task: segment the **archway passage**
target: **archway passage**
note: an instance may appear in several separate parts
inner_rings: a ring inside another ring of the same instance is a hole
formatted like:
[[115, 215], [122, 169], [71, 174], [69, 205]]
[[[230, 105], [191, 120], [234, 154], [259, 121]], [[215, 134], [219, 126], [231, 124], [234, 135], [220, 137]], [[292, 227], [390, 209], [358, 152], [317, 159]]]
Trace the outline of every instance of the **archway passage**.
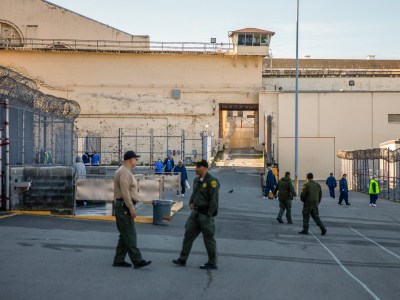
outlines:
[[219, 109], [219, 136], [222, 140], [225, 149], [255, 149], [259, 134], [258, 121], [258, 104], [240, 104], [226, 103], [228, 104], [221, 103]]
[[0, 46], [5, 47], [18, 47], [23, 45], [23, 38], [18, 29], [14, 26], [8, 22], [3, 20], [0, 20]]

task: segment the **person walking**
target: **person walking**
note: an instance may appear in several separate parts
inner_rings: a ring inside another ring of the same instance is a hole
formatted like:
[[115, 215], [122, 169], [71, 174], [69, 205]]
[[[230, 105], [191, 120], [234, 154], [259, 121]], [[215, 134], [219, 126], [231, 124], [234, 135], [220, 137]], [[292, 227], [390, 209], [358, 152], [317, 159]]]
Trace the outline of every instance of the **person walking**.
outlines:
[[189, 202], [189, 206], [192, 211], [187, 220], [181, 253], [178, 259], [171, 261], [175, 264], [181, 266], [186, 266], [186, 262], [188, 258], [194, 241], [201, 232], [208, 255], [208, 262], [200, 266], [200, 269], [205, 269], [209, 270], [213, 269], [217, 269], [217, 265], [216, 242], [214, 237], [215, 233], [215, 229], [214, 218], [217, 214], [218, 210], [218, 205], [219, 189], [220, 185], [217, 179], [208, 172], [208, 164], [206, 160], [197, 161], [195, 170], [197, 176], [194, 180], [193, 185], [193, 192]]
[[154, 168], [156, 176], [157, 175], [161, 175], [163, 172], [163, 167], [164, 165], [160, 158], [158, 158], [158, 159], [154, 164]]
[[340, 193], [338, 205], [342, 205], [343, 200], [345, 201], [346, 205], [351, 205], [348, 200], [348, 189], [347, 178], [347, 174], [343, 174], [342, 178], [340, 179], [339, 184]]
[[99, 166], [100, 164], [100, 155], [94, 150], [92, 155], [91, 158], [91, 162], [92, 166]]
[[186, 186], [186, 180], [188, 179], [186, 167], [184, 166], [182, 161], [180, 159], [178, 162], [178, 165], [174, 167], [173, 172], [177, 172], [181, 173], [180, 184], [181, 182], [181, 197], [183, 197], [185, 196]]
[[135, 204], [139, 201], [138, 185], [137, 181], [131, 171], [137, 164], [139, 156], [132, 151], [127, 151], [124, 155], [124, 161], [115, 173], [114, 182], [115, 213], [117, 226], [119, 233], [119, 238], [113, 264], [114, 267], [131, 267], [132, 265], [124, 260], [127, 253], [134, 266], [135, 269], [141, 268], [151, 264], [151, 260], [143, 260], [140, 250], [137, 247], [137, 239], [134, 220], [136, 216]]
[[268, 198], [272, 199], [270, 196], [270, 191], [272, 194], [277, 184], [276, 178], [271, 168], [272, 167], [267, 167], [267, 173], [265, 186], [265, 190], [263, 198]]
[[76, 156], [76, 161], [74, 164], [74, 174], [76, 179], [81, 178], [85, 178], [86, 176], [86, 169], [84, 164], [80, 156]]
[[174, 168], [174, 162], [171, 156], [168, 156], [164, 161], [164, 167], [165, 165], [164, 172], [167, 173], [171, 173], [173, 168]]
[[315, 222], [320, 228], [321, 232], [321, 235], [326, 235], [327, 230], [320, 219], [318, 207], [321, 201], [322, 197], [322, 191], [321, 187], [318, 183], [313, 180], [313, 174], [308, 172], [307, 177], [308, 181], [303, 185], [302, 190], [300, 197], [303, 204], [303, 208], [302, 212], [303, 218], [303, 230], [298, 233], [301, 234], [305, 234], [305, 235], [309, 234], [309, 221], [311, 216]]
[[337, 186], [337, 181], [335, 177], [334, 178], [333, 173], [330, 173], [330, 175], [327, 179], [326, 181], [326, 185], [327, 185], [329, 189], [330, 195], [331, 198], [335, 199], [335, 189]]
[[83, 155], [82, 156], [82, 160], [85, 166], [90, 166], [91, 164], [90, 162], [91, 156], [88, 151], [85, 151]]
[[370, 204], [370, 206], [376, 207], [376, 202], [378, 198], [379, 192], [380, 194], [379, 186], [378, 182], [372, 178], [370, 181], [369, 186]]
[[290, 177], [290, 172], [286, 172], [284, 177], [280, 179], [273, 193], [275, 197], [278, 191], [279, 207], [280, 209], [277, 218], [278, 223], [283, 223], [282, 217], [286, 209], [286, 217], [288, 224], [293, 224], [291, 213], [292, 200], [296, 195], [292, 181]]

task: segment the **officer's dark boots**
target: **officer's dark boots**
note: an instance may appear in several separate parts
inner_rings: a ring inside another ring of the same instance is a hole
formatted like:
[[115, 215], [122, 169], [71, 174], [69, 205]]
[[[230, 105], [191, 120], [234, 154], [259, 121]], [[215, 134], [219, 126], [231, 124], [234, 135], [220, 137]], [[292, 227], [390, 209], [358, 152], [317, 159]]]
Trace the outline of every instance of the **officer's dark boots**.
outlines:
[[214, 270], [217, 269], [217, 265], [215, 264], [206, 263], [204, 264], [199, 266], [200, 269], [210, 270]]
[[186, 261], [180, 258], [177, 259], [172, 261], [174, 264], [184, 267], [186, 266]]
[[284, 223], [282, 219], [278, 217], [277, 220], [279, 223]]
[[128, 263], [124, 261], [122, 262], [114, 262], [112, 266], [117, 267], [132, 267], [132, 264]]
[[138, 263], [135, 263], [134, 266], [135, 269], [137, 269], [147, 266], [151, 264], [151, 261], [149, 260], [143, 260]]
[[321, 235], [323, 235], [321, 236], [326, 235], [327, 231], [326, 228], [322, 228], [321, 231]]
[[297, 233], [307, 235], [309, 234], [308, 231], [308, 230], [303, 230]]

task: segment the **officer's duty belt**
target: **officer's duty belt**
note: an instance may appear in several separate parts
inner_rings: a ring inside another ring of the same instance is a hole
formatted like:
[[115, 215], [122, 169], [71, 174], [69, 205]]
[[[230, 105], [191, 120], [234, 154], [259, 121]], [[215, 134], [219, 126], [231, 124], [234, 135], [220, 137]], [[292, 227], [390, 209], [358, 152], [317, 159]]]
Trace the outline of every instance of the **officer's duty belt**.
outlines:
[[123, 202], [124, 201], [123, 198], [117, 198], [116, 201], [120, 201]]

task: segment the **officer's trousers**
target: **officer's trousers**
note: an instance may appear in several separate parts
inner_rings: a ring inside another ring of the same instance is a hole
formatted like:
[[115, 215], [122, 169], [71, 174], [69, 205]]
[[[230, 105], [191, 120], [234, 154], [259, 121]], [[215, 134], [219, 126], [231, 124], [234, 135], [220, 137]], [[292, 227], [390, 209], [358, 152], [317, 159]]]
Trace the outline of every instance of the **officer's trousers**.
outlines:
[[119, 201], [115, 201], [115, 211], [117, 227], [120, 234], [118, 242], [114, 259], [114, 263], [120, 263], [124, 261], [127, 253], [134, 264], [141, 262], [142, 258], [140, 250], [137, 247], [137, 239], [134, 220], [132, 218], [127, 212], [128, 210], [123, 206], [123, 202]]
[[325, 227], [320, 219], [319, 215], [318, 206], [316, 205], [304, 205], [303, 208], [302, 212], [303, 218], [303, 229], [304, 231], [308, 231], [309, 227], [309, 223], [310, 217], [311, 216], [315, 222], [320, 228], [322, 230], [326, 229], [325, 228]]
[[180, 259], [186, 261], [188, 258], [194, 241], [200, 233], [202, 233], [204, 242], [208, 255], [208, 264], [217, 264], [216, 249], [216, 242], [214, 237], [215, 229], [214, 218], [197, 212], [193, 210], [190, 216], [189, 216], [187, 221], [186, 226]]
[[286, 200], [279, 200], [279, 205], [280, 209], [278, 214], [278, 218], [281, 219], [286, 209], [286, 218], [288, 222], [292, 222], [291, 212], [292, 200], [288, 200], [290, 199]]

